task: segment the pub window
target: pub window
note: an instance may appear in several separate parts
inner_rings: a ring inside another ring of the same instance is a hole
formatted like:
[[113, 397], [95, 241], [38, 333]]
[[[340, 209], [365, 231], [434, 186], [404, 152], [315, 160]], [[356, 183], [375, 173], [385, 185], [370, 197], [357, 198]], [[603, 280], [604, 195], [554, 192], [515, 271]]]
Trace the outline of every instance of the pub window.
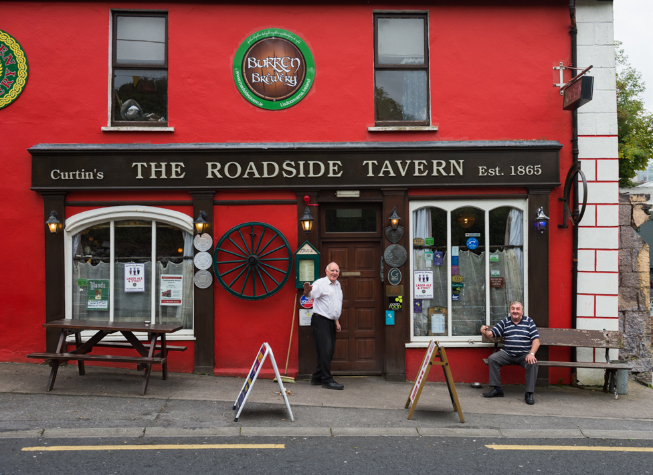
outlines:
[[374, 30], [375, 96], [375, 121], [377, 126], [408, 125], [430, 125], [429, 108], [429, 64], [428, 41], [428, 18], [426, 14], [398, 14], [376, 13], [374, 17], [375, 26]]
[[111, 121], [113, 126], [152, 127], [168, 125], [168, 104], [167, 13], [114, 12], [112, 20], [112, 68]]
[[527, 245], [524, 239], [526, 200], [497, 201], [493, 200], [479, 201], [470, 202], [461, 201], [439, 202], [413, 202], [410, 207], [412, 219], [411, 232], [412, 251], [411, 296], [411, 314], [413, 341], [426, 340], [434, 336], [452, 341], [480, 341], [480, 326], [493, 325], [509, 314], [510, 302], [518, 300], [528, 309], [525, 299], [527, 284], [525, 276]]
[[67, 318], [121, 322], [146, 322], [182, 325], [187, 334], [193, 334], [193, 246], [192, 221], [190, 217], [184, 217], [181, 227], [178, 220], [163, 220], [161, 214], [174, 212], [164, 210], [152, 219], [130, 217], [130, 210], [121, 211], [113, 208], [111, 219], [101, 219], [103, 209], [75, 215], [73, 222], [67, 224]]

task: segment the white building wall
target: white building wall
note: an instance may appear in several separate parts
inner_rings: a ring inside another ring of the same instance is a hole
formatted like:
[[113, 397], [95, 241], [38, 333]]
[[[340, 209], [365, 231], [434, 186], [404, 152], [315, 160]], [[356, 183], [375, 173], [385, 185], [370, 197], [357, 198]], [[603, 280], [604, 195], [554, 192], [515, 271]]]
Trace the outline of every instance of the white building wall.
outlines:
[[[583, 68], [594, 65], [588, 74], [594, 76], [594, 91], [593, 100], [578, 110], [579, 144], [579, 157], [582, 169], [588, 181], [588, 207], [579, 228], [578, 305], [577, 329], [618, 330], [618, 253], [619, 241], [618, 218], [618, 157], [615, 64], [612, 2], [593, 0], [577, 0], [578, 56], [578, 67]], [[578, 380], [586, 385], [603, 385], [603, 370], [578, 369]], [[605, 361], [604, 351], [580, 350], [577, 355], [579, 361]]]

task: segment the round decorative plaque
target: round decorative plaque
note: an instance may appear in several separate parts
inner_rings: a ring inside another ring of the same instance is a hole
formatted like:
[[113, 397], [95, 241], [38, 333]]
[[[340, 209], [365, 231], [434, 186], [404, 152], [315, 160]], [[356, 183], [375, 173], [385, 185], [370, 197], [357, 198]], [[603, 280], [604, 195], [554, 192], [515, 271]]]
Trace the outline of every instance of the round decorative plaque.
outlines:
[[208, 269], [212, 266], [212, 257], [209, 253], [205, 252], [200, 252], [195, 255], [194, 260], [195, 266], [199, 269], [203, 270]]
[[208, 288], [212, 283], [212, 274], [207, 270], [200, 270], [195, 273], [194, 278], [194, 282], [197, 287], [201, 289]]
[[195, 235], [194, 240], [194, 245], [197, 250], [202, 252], [210, 249], [212, 244], [212, 240], [211, 236], [207, 233], [202, 233], [204, 234], [199, 234]]
[[14, 102], [23, 91], [28, 78], [28, 62], [24, 51], [19, 43], [10, 35], [4, 31], [0, 30], [0, 110]]
[[386, 263], [392, 267], [399, 267], [405, 263], [407, 259], [407, 253], [406, 249], [402, 246], [398, 244], [392, 244], [385, 249], [384, 254], [384, 259]]

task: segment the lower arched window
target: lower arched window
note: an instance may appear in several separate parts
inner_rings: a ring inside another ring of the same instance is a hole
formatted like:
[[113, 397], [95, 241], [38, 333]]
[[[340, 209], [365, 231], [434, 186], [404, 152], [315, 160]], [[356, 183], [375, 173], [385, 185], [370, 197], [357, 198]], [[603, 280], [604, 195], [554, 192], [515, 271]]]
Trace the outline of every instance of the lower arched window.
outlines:
[[98, 320], [121, 322], [149, 322], [164, 324], [180, 324], [187, 333], [193, 330], [193, 252], [192, 218], [181, 213], [158, 208], [128, 206], [94, 210], [78, 214], [66, 221], [66, 241], [67, 283], [66, 316], [73, 319]]

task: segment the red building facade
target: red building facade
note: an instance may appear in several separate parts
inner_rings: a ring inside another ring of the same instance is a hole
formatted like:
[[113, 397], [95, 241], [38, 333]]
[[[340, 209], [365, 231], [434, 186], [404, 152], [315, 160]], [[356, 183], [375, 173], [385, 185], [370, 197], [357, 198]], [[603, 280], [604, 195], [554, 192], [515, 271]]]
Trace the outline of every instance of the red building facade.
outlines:
[[[4, 2], [2, 30], [20, 42], [29, 62], [29, 79], [20, 97], [0, 111], [4, 174], [3, 245], [8, 279], [2, 319], [6, 343], [0, 351], [1, 361], [25, 362], [25, 354], [55, 345], [41, 324], [59, 318], [151, 319], [184, 322], [179, 337], [190, 349], [170, 359], [172, 371], [244, 376], [261, 342], [268, 341], [281, 361], [288, 345], [292, 318], [296, 318], [288, 374], [301, 376], [312, 372], [316, 359], [309, 327], [300, 324], [294, 265], [273, 276], [247, 279], [223, 264], [209, 268], [213, 281], [207, 289], [194, 285], [193, 219], [206, 212], [212, 260], [235, 250], [229, 236], [239, 239], [238, 226], [262, 222], [263, 228], [241, 227], [246, 256], [274, 234], [294, 253], [307, 240], [320, 254], [320, 270], [333, 259], [340, 264], [346, 303], [334, 361], [335, 374], [377, 374], [400, 380], [413, 378], [431, 337], [446, 345], [456, 381], [487, 381], [483, 359], [493, 350], [481, 344], [479, 326], [502, 318], [511, 299], [524, 301], [527, 313], [541, 326], [571, 328], [572, 231], [562, 228], [561, 182], [572, 162], [572, 113], [564, 110], [552, 66], [571, 63], [570, 18], [567, 1], [446, 2], [405, 4], [245, 4]], [[253, 56], [260, 80], [277, 66], [268, 82], [292, 82], [296, 73], [300, 87], [286, 95], [262, 88], [249, 99], [238, 83], [239, 50], [266, 37], [294, 43], [306, 64], [303, 73], [276, 51]], [[184, 275], [182, 306], [162, 305], [162, 275]], [[146, 288], [136, 299], [122, 288], [126, 263], [142, 263]], [[90, 280], [108, 281], [107, 309], [93, 310], [85, 303]], [[52, 236], [42, 223], [55, 210], [63, 228]], [[307, 196], [314, 224], [308, 235], [300, 227]], [[544, 234], [533, 227], [539, 207], [552, 220]], [[392, 324], [386, 324], [386, 311], [396, 294], [403, 298]], [[552, 369], [540, 375], [544, 383], [569, 376], [565, 369]], [[394, 209], [400, 218], [401, 236], [386, 233]], [[422, 299], [417, 289], [420, 278], [434, 280]], [[388, 271], [399, 269], [399, 287], [390, 288]], [[549, 358], [567, 358], [565, 350], [550, 349]], [[506, 372], [512, 382], [521, 382], [520, 372]]]

